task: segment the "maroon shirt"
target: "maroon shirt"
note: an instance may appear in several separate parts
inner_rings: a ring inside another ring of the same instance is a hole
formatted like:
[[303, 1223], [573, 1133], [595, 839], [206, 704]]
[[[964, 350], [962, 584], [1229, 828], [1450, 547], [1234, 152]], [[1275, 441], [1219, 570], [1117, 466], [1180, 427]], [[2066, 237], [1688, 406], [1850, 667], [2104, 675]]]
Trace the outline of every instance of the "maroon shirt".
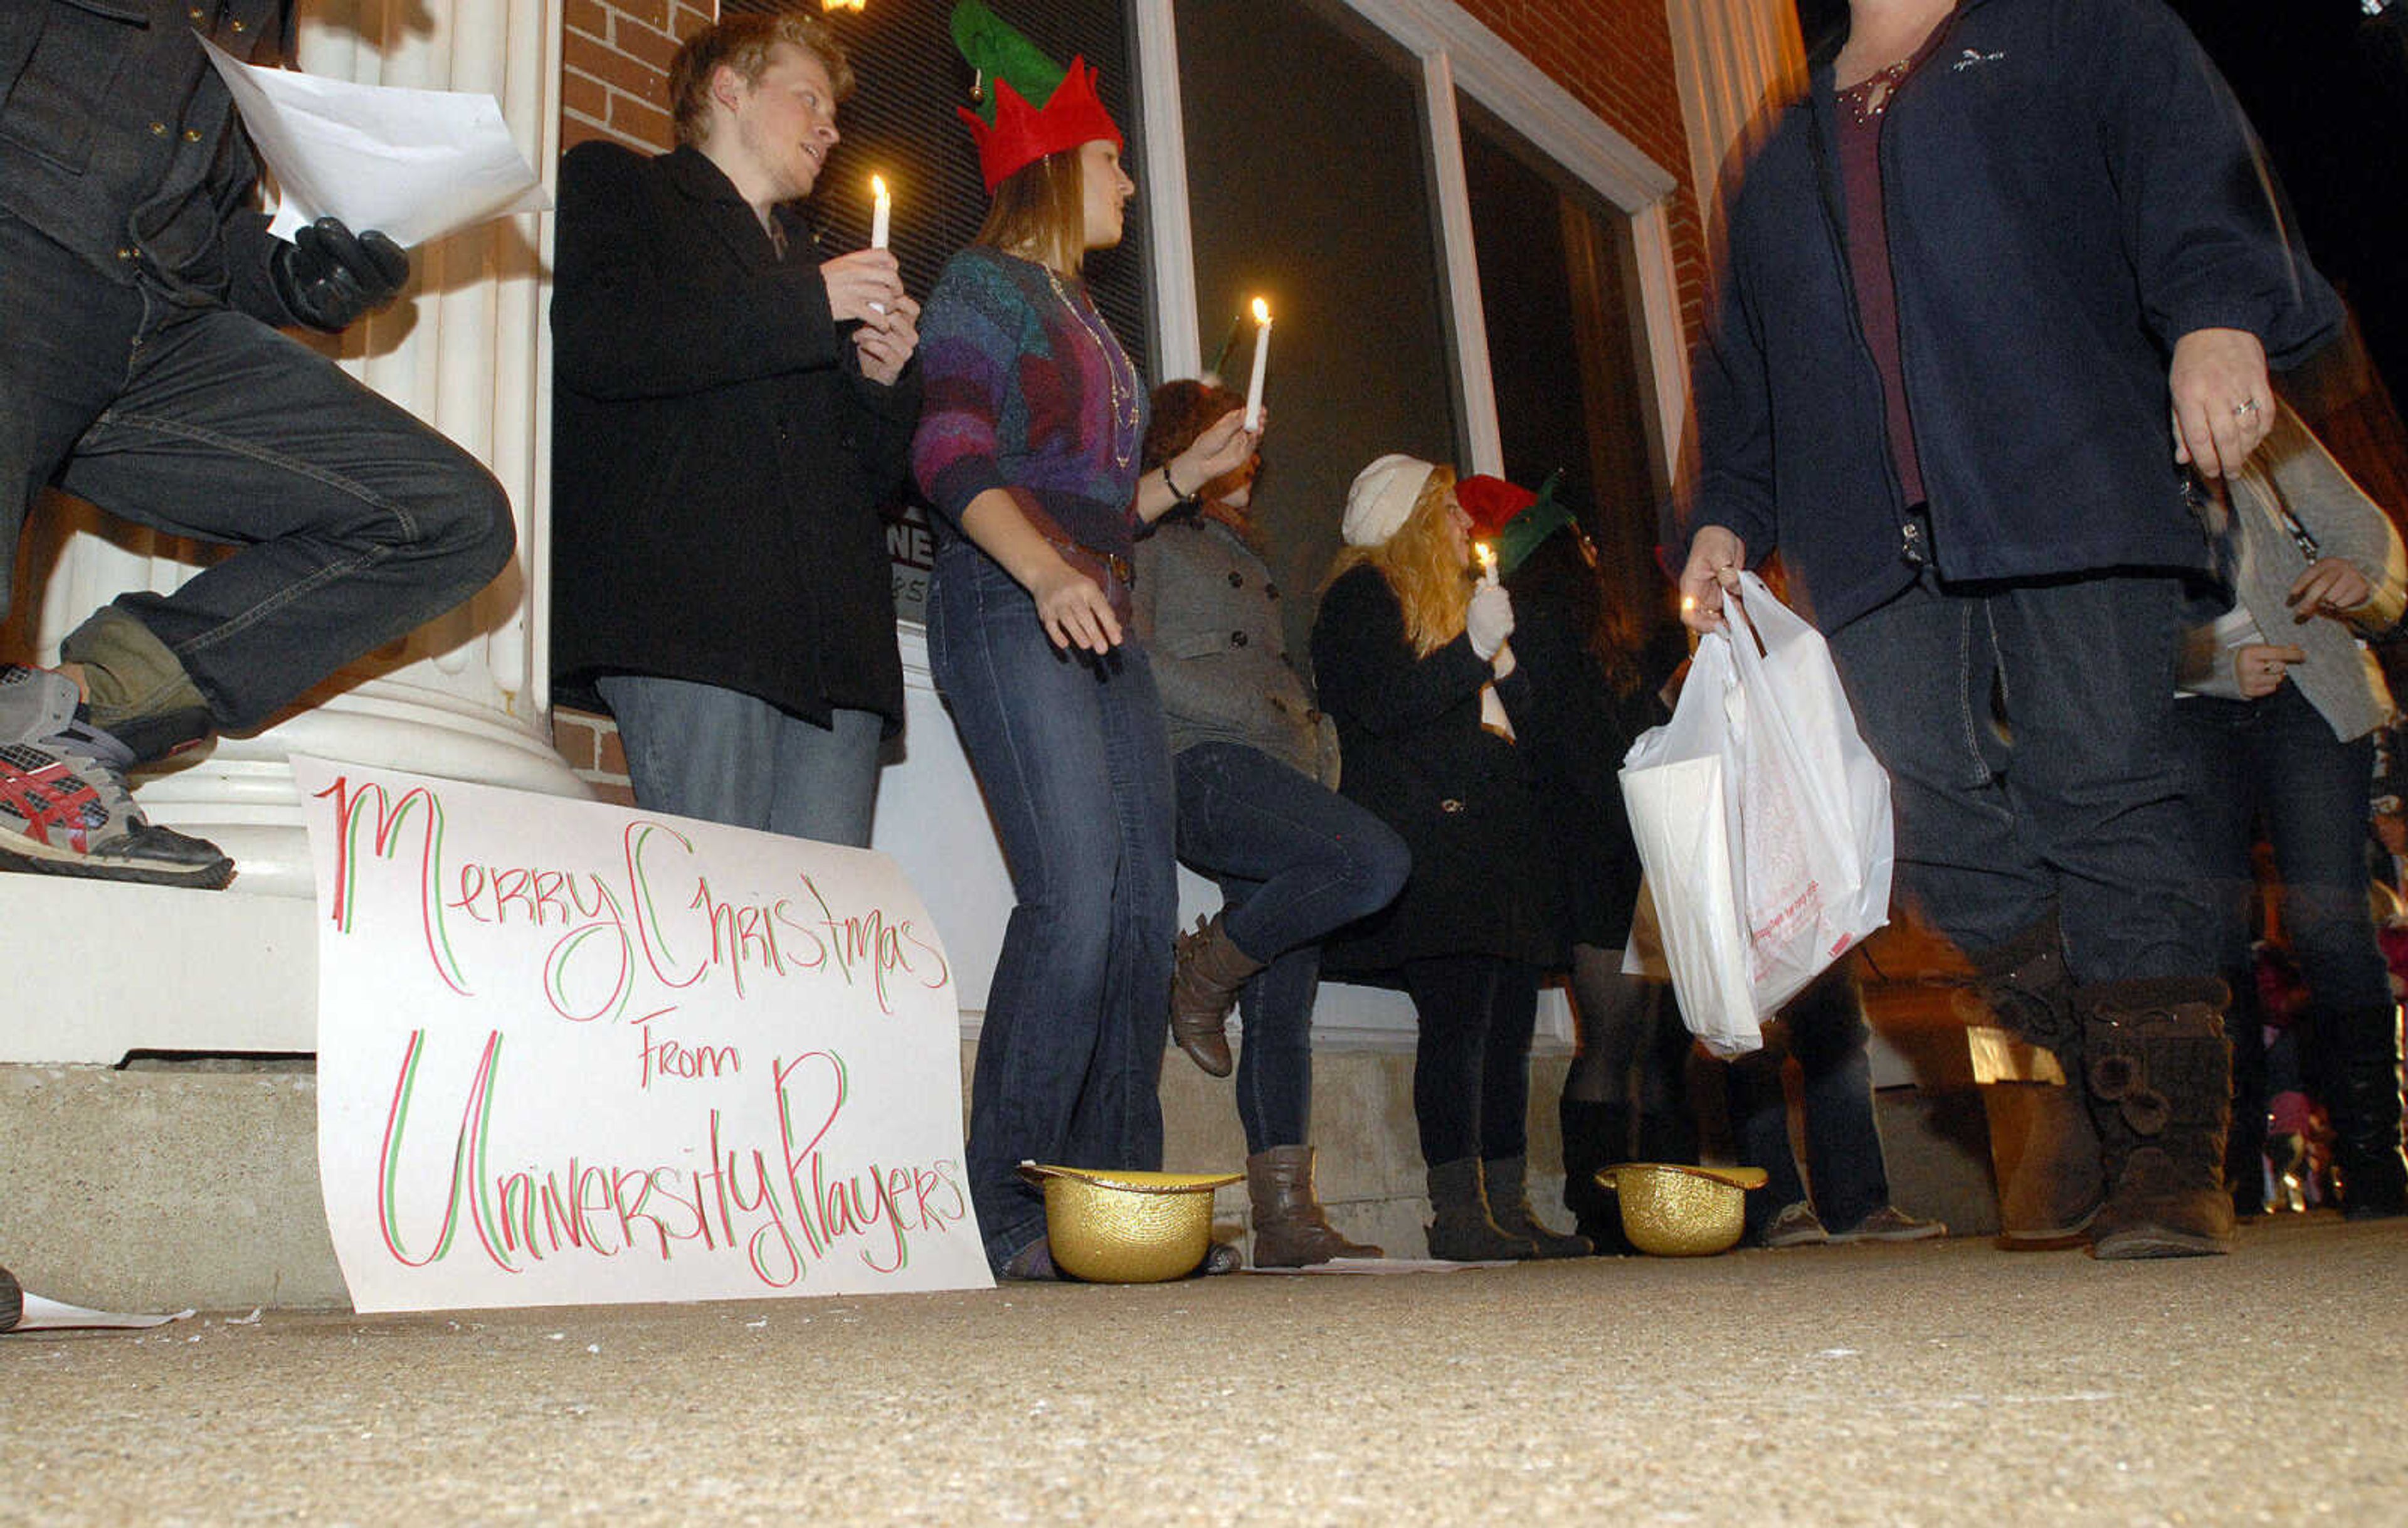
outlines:
[[1868, 114], [1861, 109], [1868, 91], [1889, 87], [1884, 108], [1894, 99], [1904, 79], [1884, 74], [1839, 95], [1840, 158], [1848, 256], [1862, 329], [1885, 387], [1887, 441], [1905, 506], [1920, 505], [1926, 498], [1903, 377], [1897, 297], [1891, 272], [1879, 149], [1886, 110]]

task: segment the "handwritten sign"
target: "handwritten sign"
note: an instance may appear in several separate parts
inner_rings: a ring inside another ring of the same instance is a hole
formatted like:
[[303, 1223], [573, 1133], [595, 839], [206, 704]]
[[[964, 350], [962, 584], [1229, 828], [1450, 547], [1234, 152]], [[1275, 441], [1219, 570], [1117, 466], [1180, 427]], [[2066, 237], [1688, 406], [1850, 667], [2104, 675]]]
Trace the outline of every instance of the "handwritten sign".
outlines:
[[295, 757], [318, 883], [320, 939], [320, 1160], [327, 1214], [353, 1304], [360, 1311], [752, 1297], [990, 1286], [962, 1167], [957, 1000], [943, 948], [916, 893], [885, 856], [657, 814]]

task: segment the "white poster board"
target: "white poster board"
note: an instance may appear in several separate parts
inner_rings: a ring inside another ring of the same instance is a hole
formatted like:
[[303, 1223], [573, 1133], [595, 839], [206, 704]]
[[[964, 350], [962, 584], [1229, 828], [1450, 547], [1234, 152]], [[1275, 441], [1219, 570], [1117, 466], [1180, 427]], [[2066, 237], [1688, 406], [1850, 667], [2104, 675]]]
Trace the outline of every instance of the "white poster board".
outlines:
[[320, 942], [320, 1165], [333, 1240], [356, 1309], [370, 1311], [990, 1288], [962, 1168], [958, 1010], [949, 964], [918, 895], [886, 856], [636, 811], [296, 757], [318, 887]]

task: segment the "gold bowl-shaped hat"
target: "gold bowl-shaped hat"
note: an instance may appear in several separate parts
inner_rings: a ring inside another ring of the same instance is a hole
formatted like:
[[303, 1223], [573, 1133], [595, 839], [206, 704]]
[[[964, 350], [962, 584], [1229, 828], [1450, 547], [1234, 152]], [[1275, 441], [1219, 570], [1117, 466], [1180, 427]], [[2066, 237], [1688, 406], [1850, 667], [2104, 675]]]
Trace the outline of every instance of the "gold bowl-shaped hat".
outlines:
[[1214, 1189], [1240, 1181], [1242, 1174], [1182, 1174], [1144, 1171], [1092, 1170], [1023, 1162], [1020, 1174], [1043, 1189], [1051, 1257], [1058, 1269], [1082, 1280], [1106, 1283], [1146, 1283], [1178, 1278], [1196, 1270], [1210, 1247]]
[[1706, 1256], [1723, 1252], [1736, 1244], [1744, 1227], [1744, 1190], [1763, 1187], [1768, 1177], [1761, 1168], [1712, 1168], [1662, 1163], [1627, 1163], [1598, 1171], [1598, 1186], [1617, 1191], [1625, 1234], [1641, 1251], [1658, 1256]]

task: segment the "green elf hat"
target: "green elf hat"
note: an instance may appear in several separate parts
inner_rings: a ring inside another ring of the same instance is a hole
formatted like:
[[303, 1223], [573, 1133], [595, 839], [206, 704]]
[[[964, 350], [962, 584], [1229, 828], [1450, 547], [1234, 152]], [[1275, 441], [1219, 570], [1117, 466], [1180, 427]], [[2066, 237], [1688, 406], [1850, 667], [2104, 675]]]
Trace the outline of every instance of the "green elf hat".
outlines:
[[1097, 73], [1076, 55], [1065, 70], [979, 0], [959, 0], [950, 16], [950, 31], [957, 48], [984, 83], [976, 109], [957, 108], [979, 151], [982, 179], [990, 195], [1013, 173], [1046, 156], [1098, 138], [1123, 148], [1124, 137], [1095, 91]]
[[1571, 515], [1554, 497], [1563, 475], [1560, 468], [1549, 476], [1535, 494], [1500, 478], [1482, 473], [1458, 480], [1455, 490], [1458, 501], [1472, 520], [1476, 538], [1490, 542], [1497, 556], [1499, 577], [1512, 574], [1550, 535], [1571, 522]]

